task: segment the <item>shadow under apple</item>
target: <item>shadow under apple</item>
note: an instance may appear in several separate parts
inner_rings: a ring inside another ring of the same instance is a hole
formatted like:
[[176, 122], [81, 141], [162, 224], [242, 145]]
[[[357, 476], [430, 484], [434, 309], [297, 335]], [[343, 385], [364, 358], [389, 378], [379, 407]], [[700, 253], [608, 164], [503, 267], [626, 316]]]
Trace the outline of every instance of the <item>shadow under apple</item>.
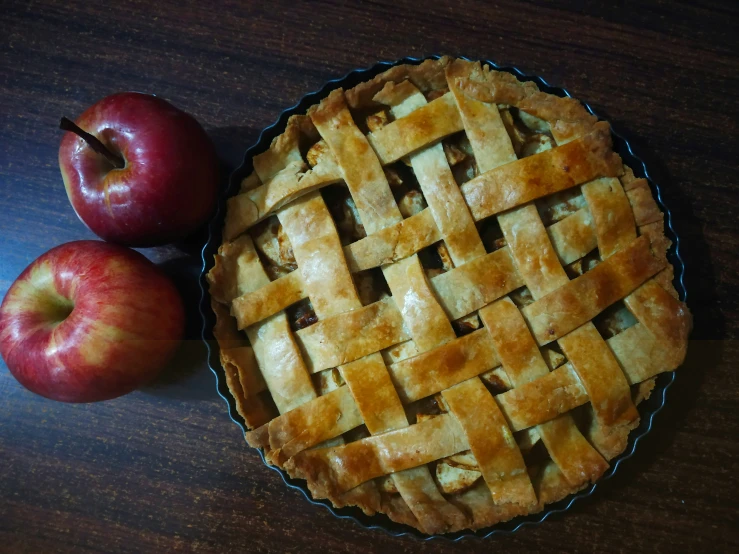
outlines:
[[154, 380], [142, 388], [142, 392], [158, 396], [197, 400], [210, 400], [216, 398], [215, 382], [212, 374], [207, 366], [207, 349], [201, 337], [202, 321], [199, 310], [201, 292], [199, 284], [201, 265], [199, 257], [184, 255], [159, 264], [160, 268], [171, 278], [182, 296], [186, 318], [184, 336], [181, 346], [170, 361]]
[[[153, 381], [140, 389], [143, 393], [157, 396], [193, 400], [209, 400], [217, 398], [216, 381], [208, 367], [207, 348], [202, 339], [202, 318], [199, 311], [201, 298], [200, 277], [202, 269], [201, 251], [208, 239], [210, 221], [191, 235], [179, 242], [156, 249], [143, 250], [174, 282], [183, 299], [186, 317], [185, 334], [181, 345], [172, 359]], [[242, 162], [245, 151], [256, 142], [259, 131], [250, 127], [225, 127], [208, 130], [208, 133], [216, 148], [220, 163], [220, 182], [219, 193], [222, 197], [226, 192], [231, 174]]]

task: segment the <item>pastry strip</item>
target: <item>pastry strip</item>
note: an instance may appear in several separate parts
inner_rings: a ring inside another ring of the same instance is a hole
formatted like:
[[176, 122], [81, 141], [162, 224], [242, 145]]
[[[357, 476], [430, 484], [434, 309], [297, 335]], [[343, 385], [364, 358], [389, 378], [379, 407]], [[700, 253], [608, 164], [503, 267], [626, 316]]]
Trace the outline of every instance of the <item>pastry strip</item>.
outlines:
[[537, 500], [521, 453], [497, 404], [479, 378], [473, 378], [443, 391], [442, 395], [449, 406], [450, 410], [459, 421], [482, 475], [490, 490], [494, 503], [513, 503], [529, 506], [535, 505]]
[[560, 261], [565, 266], [585, 256], [597, 247], [597, 239], [591, 214], [587, 208], [581, 208], [574, 213], [548, 227], [547, 232]]
[[590, 134], [566, 144], [496, 168], [486, 172], [461, 185], [462, 192], [474, 218], [478, 220], [526, 203], [536, 199], [589, 181], [599, 177], [620, 175], [622, 168], [620, 158], [611, 151], [611, 140], [608, 124], [598, 123]]
[[655, 258], [651, 251], [646, 237], [639, 237], [627, 247], [612, 256], [588, 272], [522, 309], [523, 314], [529, 324], [538, 343], [543, 345], [555, 340], [590, 320], [613, 303], [623, 298], [659, 271], [665, 265]]
[[368, 140], [355, 125], [344, 100], [343, 91], [335, 90], [317, 106], [309, 109], [309, 115], [322, 137], [330, 147], [354, 201], [368, 236], [403, 219], [393, 197], [380, 163], [369, 145]]
[[[364, 227], [370, 235], [402, 220], [379, 161], [367, 144], [365, 137], [353, 123], [342, 94], [335, 91], [316, 109], [311, 111], [311, 117], [317, 128], [332, 150], [357, 207]], [[309, 240], [312, 264], [299, 261], [299, 266], [304, 269], [304, 277], [319, 275], [315, 285], [323, 289], [309, 294], [318, 314], [315, 298], [323, 298], [328, 309], [327, 316], [361, 307], [332, 221], [321, 199], [324, 210], [306, 217], [288, 218], [296, 221], [309, 222], [305, 235], [316, 236], [309, 227], [331, 225], [331, 245], [316, 244], [316, 239]], [[389, 377], [381, 355], [375, 352], [340, 369], [350, 389], [370, 433], [382, 433], [408, 425], [404, 410]], [[465, 524], [464, 515], [441, 495], [426, 467], [392, 476], [393, 480], [422, 527], [429, 532], [442, 532]], [[292, 239], [299, 229], [288, 230], [297, 258], [299, 248]], [[325, 269], [341, 265], [342, 272]]]
[[262, 374], [275, 403], [280, 413], [285, 413], [315, 397], [315, 391], [297, 345], [294, 340], [286, 315], [282, 312], [245, 329], [253, 348]]
[[356, 272], [394, 262], [412, 255], [424, 248], [440, 240], [442, 236], [429, 209], [423, 211], [351, 244], [344, 248], [345, 255], [351, 271]]
[[390, 297], [367, 306], [320, 320], [316, 323], [297, 332], [296, 338], [305, 354], [306, 365], [311, 373], [345, 364], [407, 340], [410, 336], [404, 326], [401, 314]]
[[617, 361], [601, 336], [591, 323], [581, 327], [559, 339], [559, 345], [576, 371], [588, 394], [596, 417], [602, 425], [607, 426], [633, 422], [639, 417], [632, 400], [629, 385]]
[[618, 179], [614, 178], [601, 178], [582, 185], [583, 194], [593, 218], [597, 237], [600, 257], [605, 259], [629, 245], [636, 237], [636, 231], [633, 213], [628, 199]]
[[232, 300], [231, 309], [239, 328], [242, 329], [262, 320], [283, 310], [306, 297], [307, 293], [303, 284], [303, 279], [300, 271], [294, 271], [253, 291], [244, 294]]
[[[461, 265], [486, 253], [472, 218], [452, 174], [441, 143], [437, 143], [409, 156], [412, 168], [437, 225], [455, 265]], [[398, 85], [388, 84], [375, 96], [375, 100], [391, 106], [391, 113], [398, 120], [427, 105], [425, 97], [410, 82], [406, 81]]]
[[500, 215], [498, 220], [518, 269], [525, 283], [534, 298], [538, 298], [568, 283], [569, 280], [553, 248], [536, 209], [533, 204], [525, 206]]
[[575, 408], [588, 402], [587, 394], [571, 364], [567, 363], [539, 378], [514, 388], [495, 397], [501, 409], [506, 416], [513, 431], [517, 431], [552, 420], [561, 414], [565, 414]]
[[361, 306], [346, 262], [338, 235], [332, 219], [320, 193], [314, 193], [291, 204], [279, 212], [278, 216], [285, 232], [289, 238], [302, 279], [304, 291], [308, 294], [315, 312], [319, 319], [354, 309]]
[[384, 165], [394, 162], [411, 153], [463, 129], [462, 123], [452, 95], [448, 93], [412, 112], [408, 115], [390, 123], [377, 131], [367, 135], [367, 139], [375, 151], [380, 162]]
[[417, 348], [422, 352], [455, 339], [455, 333], [444, 311], [436, 299], [427, 281], [425, 273], [419, 261], [418, 256], [414, 256], [383, 268], [383, 272], [392, 294], [393, 299]]
[[[479, 314], [490, 336], [503, 367], [510, 379], [514, 391], [529, 383], [533, 383], [550, 375], [549, 370], [519, 310], [510, 299], [504, 298], [480, 310]], [[558, 465], [565, 478], [570, 484], [579, 486], [600, 476], [608, 467], [607, 463], [588, 443], [578, 430], [569, 414], [560, 411], [561, 415], [536, 427], [553, 461]]]
[[[362, 424], [362, 417], [347, 386], [339, 388], [302, 405], [268, 423], [269, 446], [272, 458], [278, 465], [303, 450], [339, 436]], [[254, 433], [247, 433], [247, 441], [254, 446]]]
[[523, 285], [523, 281], [513, 262], [509, 248], [505, 247], [432, 278], [430, 283], [441, 305], [445, 310], [450, 320], [455, 320], [467, 315]]
[[[565, 284], [568, 280], [535, 207], [530, 204], [515, 208], [498, 216], [498, 221], [518, 270], [533, 297], [537, 298]], [[509, 298], [505, 298], [489, 306], [481, 309], [479, 315], [489, 332], [504, 369], [509, 377], [514, 389], [548, 376], [549, 370], [518, 309]], [[566, 480], [573, 486], [578, 487], [589, 481], [597, 479], [608, 467], [607, 463], [590, 445], [577, 428], [569, 414], [564, 414], [537, 427], [538, 432], [551, 457], [560, 469]], [[460, 94], [461, 106], [468, 106], [465, 125], [481, 171], [491, 171], [515, 157], [514, 149], [494, 104], [484, 107]], [[475, 66], [467, 64], [466, 69], [475, 72]], [[447, 72], [448, 76], [452, 72], [453, 66]]]
[[388, 368], [399, 395], [404, 404], [429, 396], [500, 365], [488, 333], [485, 329], [480, 329], [469, 334], [431, 350], [389, 366]]
[[374, 478], [427, 464], [431, 462], [469, 449], [464, 433], [456, 418], [449, 413], [397, 430], [369, 437], [340, 447], [306, 450], [289, 460], [286, 466], [291, 474], [306, 480], [314, 497], [323, 498], [342, 493]]

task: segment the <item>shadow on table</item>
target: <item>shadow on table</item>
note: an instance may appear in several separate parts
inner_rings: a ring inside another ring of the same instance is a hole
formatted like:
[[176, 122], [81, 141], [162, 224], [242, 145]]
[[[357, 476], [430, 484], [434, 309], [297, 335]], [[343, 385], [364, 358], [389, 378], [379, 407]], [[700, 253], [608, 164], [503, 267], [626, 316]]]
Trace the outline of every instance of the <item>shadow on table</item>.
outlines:
[[201, 291], [199, 285], [201, 266], [199, 255], [202, 242], [197, 250], [197, 256], [185, 254], [181, 257], [169, 260], [158, 266], [171, 277], [183, 299], [186, 319], [184, 337], [182, 344], [172, 359], [155, 379], [141, 390], [142, 392], [158, 396], [194, 400], [212, 400], [215, 396], [215, 381], [206, 363], [207, 351], [201, 337], [202, 324], [199, 309]]
[[[175, 250], [183, 255], [161, 263], [159, 267], [172, 278], [184, 301], [186, 317], [186, 325], [183, 343], [173, 358], [154, 381], [141, 390], [146, 393], [158, 396], [192, 400], [210, 400], [216, 397], [216, 385], [214, 377], [207, 365], [207, 350], [201, 336], [202, 328], [202, 321], [199, 309], [201, 294], [199, 281], [202, 268], [201, 251], [208, 238], [208, 225], [204, 225], [190, 237], [173, 245]], [[221, 162], [221, 195], [225, 192], [230, 174], [242, 162], [244, 151], [256, 141], [259, 132], [250, 127], [225, 127], [211, 130], [209, 134], [215, 146]]]
[[222, 183], [227, 183], [228, 177], [233, 170], [240, 166], [243, 161], [246, 150], [256, 143], [261, 130], [251, 127], [222, 127], [210, 130], [209, 135], [215, 146], [217, 152], [221, 161], [221, 167]]

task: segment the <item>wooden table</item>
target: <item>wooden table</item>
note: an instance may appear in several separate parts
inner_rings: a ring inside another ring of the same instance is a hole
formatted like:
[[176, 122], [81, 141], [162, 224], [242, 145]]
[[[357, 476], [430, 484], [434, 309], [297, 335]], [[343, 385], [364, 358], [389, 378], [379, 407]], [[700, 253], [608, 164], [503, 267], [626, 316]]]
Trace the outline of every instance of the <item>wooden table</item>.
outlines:
[[327, 80], [379, 60], [438, 52], [490, 58], [540, 75], [585, 100], [635, 138], [636, 147], [655, 164], [683, 243], [695, 327], [690, 353], [653, 432], [615, 478], [569, 512], [511, 536], [457, 543], [393, 538], [335, 518], [285, 486], [246, 445], [217, 394], [198, 335], [198, 257], [203, 235], [182, 245], [145, 251], [175, 276], [191, 309], [188, 340], [174, 365], [153, 386], [113, 401], [89, 405], [62, 405], [30, 394], [0, 366], [0, 552], [309, 552], [484, 551], [523, 550], [704, 552], [739, 550], [737, 511], [739, 440], [737, 313], [739, 294], [739, 185], [737, 181], [739, 58], [737, 54], [738, 4], [706, 1], [694, 5], [642, 2], [627, 6], [582, 7], [512, 2], [436, 5], [431, 2], [281, 3], [143, 1], [104, 3], [78, 0], [27, 2], [4, 1], [0, 25], [0, 295], [31, 260], [61, 242], [93, 237], [75, 216], [65, 196], [57, 163], [59, 116], [77, 117], [92, 102], [115, 91], [131, 89], [156, 93], [196, 116], [207, 129], [230, 167], [280, 111]]

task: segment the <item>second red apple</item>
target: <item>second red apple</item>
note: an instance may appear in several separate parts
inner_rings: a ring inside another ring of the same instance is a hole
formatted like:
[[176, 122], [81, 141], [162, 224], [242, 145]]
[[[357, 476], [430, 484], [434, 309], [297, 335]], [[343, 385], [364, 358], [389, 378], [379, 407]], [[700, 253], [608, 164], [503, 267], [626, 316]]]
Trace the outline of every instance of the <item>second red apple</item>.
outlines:
[[110, 399], [129, 392], [151, 379], [171, 357], [178, 346], [184, 327], [184, 310], [178, 291], [166, 275], [137, 251], [99, 241], [75, 241], [55, 247], [34, 261], [14, 282], [0, 306], [0, 352], [12, 374], [28, 389], [48, 398], [69, 402], [88, 402]]

